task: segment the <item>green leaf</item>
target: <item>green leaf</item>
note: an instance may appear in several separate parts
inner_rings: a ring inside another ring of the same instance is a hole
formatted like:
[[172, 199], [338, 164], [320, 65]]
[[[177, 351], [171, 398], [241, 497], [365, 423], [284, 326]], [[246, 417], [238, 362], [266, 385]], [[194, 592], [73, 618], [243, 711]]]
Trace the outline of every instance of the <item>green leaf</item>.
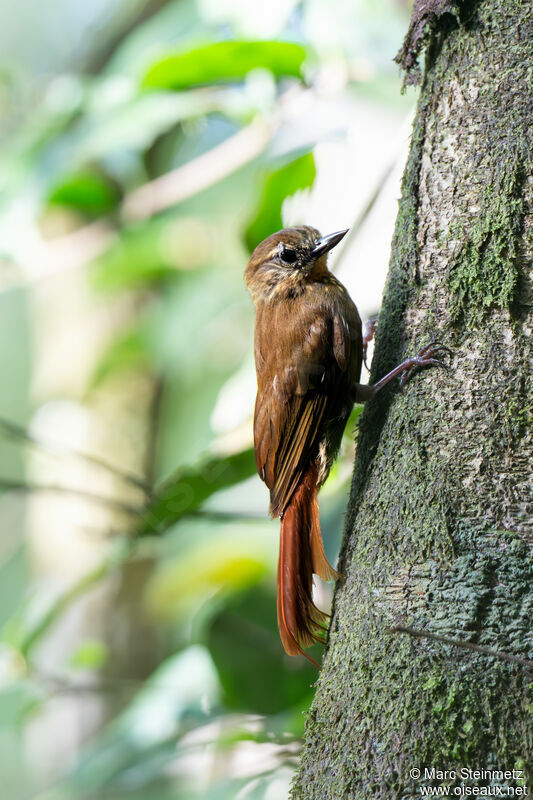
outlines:
[[97, 669], [103, 666], [106, 662], [108, 658], [108, 649], [104, 642], [97, 640], [86, 640], [74, 651], [69, 660], [70, 666], [75, 668], [84, 669]]
[[299, 44], [275, 41], [223, 41], [168, 55], [157, 61], [148, 69], [142, 81], [143, 86], [153, 88], [182, 89], [198, 85], [222, 82], [232, 82], [241, 80], [252, 70], [261, 68], [269, 70], [277, 77], [291, 76], [302, 79], [302, 66], [307, 54], [306, 49]]
[[144, 513], [142, 522], [137, 532], [138, 535], [143, 535], [163, 532], [185, 515], [193, 513], [213, 494], [222, 489], [238, 484], [255, 474], [256, 470], [253, 448], [249, 448], [241, 452], [227, 456], [216, 456], [196, 467], [180, 470], [167, 480], [158, 491], [156, 496]]
[[245, 233], [246, 243], [250, 251], [265, 238], [283, 227], [282, 214], [282, 206], [285, 199], [302, 189], [308, 188], [313, 184], [316, 173], [314, 158], [310, 152], [265, 175], [261, 198], [256, 212]]
[[276, 544], [270, 537], [250, 536], [250, 528], [243, 526], [241, 530], [232, 524], [219, 527], [206, 538], [194, 536], [192, 541], [173, 558], [163, 559], [161, 564], [151, 577], [146, 590], [146, 605], [152, 617], [158, 620], [182, 623], [195, 614], [206, 601], [216, 597], [218, 603], [224, 603], [227, 595], [243, 591], [262, 580], [266, 573], [274, 570], [276, 555]]
[[[221, 613], [214, 617], [206, 637], [206, 642], [217, 669], [224, 692], [224, 701], [230, 708], [263, 714], [277, 713], [301, 702], [309, 693], [309, 686], [318, 676], [317, 670], [303, 658], [291, 658], [285, 654], [280, 640], [276, 622], [276, 603], [274, 593], [257, 584], [246, 591], [228, 598]], [[320, 649], [316, 647], [315, 657], [320, 658]]]
[[109, 212], [115, 207], [118, 201], [118, 192], [111, 182], [96, 173], [86, 172], [77, 172], [66, 176], [52, 188], [47, 199], [50, 204], [71, 207], [91, 216], [98, 216]]

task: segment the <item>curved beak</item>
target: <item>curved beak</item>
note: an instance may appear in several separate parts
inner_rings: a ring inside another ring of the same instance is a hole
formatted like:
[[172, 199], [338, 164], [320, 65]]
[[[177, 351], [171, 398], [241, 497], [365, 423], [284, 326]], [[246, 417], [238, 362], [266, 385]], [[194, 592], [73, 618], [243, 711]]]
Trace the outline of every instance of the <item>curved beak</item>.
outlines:
[[322, 237], [316, 242], [311, 253], [313, 260], [315, 260], [336, 246], [345, 236], [349, 229], [345, 229]]

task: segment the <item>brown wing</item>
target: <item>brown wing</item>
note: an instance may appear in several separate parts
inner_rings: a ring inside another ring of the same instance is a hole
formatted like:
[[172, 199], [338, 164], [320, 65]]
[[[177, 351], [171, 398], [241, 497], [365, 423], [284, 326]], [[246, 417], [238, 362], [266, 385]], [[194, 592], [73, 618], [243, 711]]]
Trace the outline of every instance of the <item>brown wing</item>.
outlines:
[[305, 468], [316, 455], [323, 425], [324, 413], [327, 406], [327, 397], [323, 394], [316, 393], [303, 400], [298, 400], [292, 403], [281, 445], [277, 452], [277, 473], [270, 493], [271, 513], [275, 516], [281, 514], [297, 486]]
[[325, 425], [329, 418], [337, 413], [340, 397], [346, 394], [355, 364], [353, 360], [353, 327], [343, 316], [331, 315], [322, 308], [310, 304], [303, 315], [300, 307], [298, 316], [290, 318], [280, 303], [279, 307], [258, 309], [256, 333], [256, 361], [258, 376], [258, 390], [254, 422], [254, 438], [257, 468], [260, 475], [271, 491], [271, 515], [281, 515], [309, 463], [317, 456], [319, 444], [324, 434]]

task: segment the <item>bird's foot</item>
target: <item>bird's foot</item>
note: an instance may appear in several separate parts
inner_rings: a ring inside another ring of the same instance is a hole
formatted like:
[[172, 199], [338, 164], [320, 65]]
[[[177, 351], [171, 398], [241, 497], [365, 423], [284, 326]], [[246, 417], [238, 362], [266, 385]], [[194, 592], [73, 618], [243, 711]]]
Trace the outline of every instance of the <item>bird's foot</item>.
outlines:
[[449, 369], [449, 365], [444, 361], [437, 357], [443, 355], [451, 355], [453, 351], [447, 346], [438, 341], [433, 341], [421, 348], [416, 356], [406, 359], [401, 366], [402, 368], [400, 380], [400, 387], [403, 387], [415, 368], [424, 368], [434, 366]]

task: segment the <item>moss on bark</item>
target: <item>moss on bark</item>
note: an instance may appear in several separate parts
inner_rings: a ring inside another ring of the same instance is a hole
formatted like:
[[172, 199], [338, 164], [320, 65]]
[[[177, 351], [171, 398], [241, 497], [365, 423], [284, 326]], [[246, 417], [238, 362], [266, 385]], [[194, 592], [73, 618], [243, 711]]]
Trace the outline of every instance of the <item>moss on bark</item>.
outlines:
[[328, 650], [309, 718], [301, 767], [293, 787], [293, 798], [363, 800], [420, 797], [420, 785], [409, 778], [411, 768], [524, 770], [530, 786], [533, 774], [533, 707], [532, 674], [520, 666], [437, 642], [387, 634], [387, 627], [403, 624], [528, 658], [533, 657], [533, 514], [531, 465], [533, 461], [532, 313], [533, 181], [531, 176], [533, 36], [533, 8], [529, 0], [481, 0], [459, 24], [448, 17], [433, 27], [393, 245], [390, 269], [379, 324], [372, 378], [379, 376], [434, 335], [455, 348], [451, 371], [428, 371], [411, 378], [402, 394], [393, 386], [370, 402], [361, 418], [357, 454], [340, 567], [346, 578], [337, 591]]

